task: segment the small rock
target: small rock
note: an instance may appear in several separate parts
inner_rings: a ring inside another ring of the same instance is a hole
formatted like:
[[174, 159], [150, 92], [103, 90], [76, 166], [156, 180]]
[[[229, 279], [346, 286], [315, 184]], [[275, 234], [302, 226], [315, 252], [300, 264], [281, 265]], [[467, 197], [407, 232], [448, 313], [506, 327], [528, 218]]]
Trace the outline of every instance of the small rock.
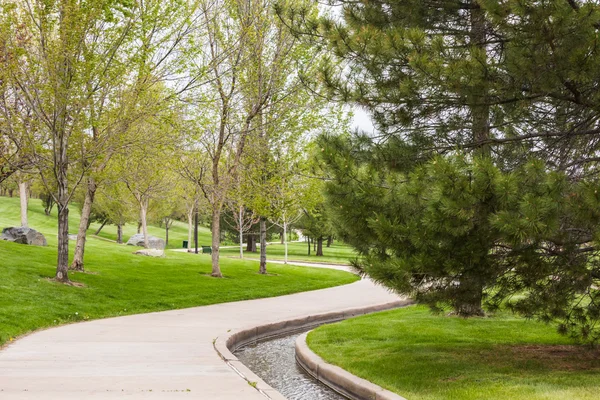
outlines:
[[134, 254], [139, 255], [154, 257], [164, 257], [165, 255], [164, 250], [156, 249], [143, 249], [135, 252]]
[[1, 238], [4, 240], [21, 244], [33, 245], [38, 246], [47, 246], [47, 242], [45, 237], [40, 233], [33, 229], [24, 227], [11, 227], [3, 229]]
[[[149, 247], [147, 248], [154, 249], [159, 249], [161, 250], [165, 248], [165, 241], [159, 237], [149, 236], [148, 239]], [[144, 247], [144, 234], [136, 234], [131, 236], [127, 243], [127, 245], [137, 246]]]

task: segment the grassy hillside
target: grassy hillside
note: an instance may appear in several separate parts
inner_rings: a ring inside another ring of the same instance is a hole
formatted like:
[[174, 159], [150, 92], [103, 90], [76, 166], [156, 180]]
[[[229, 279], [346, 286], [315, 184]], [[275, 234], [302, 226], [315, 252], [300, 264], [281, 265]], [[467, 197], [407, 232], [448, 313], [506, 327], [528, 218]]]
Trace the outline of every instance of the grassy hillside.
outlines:
[[[135, 248], [96, 238], [90, 238], [86, 250], [86, 273], [71, 273], [70, 278], [84, 287], [64, 286], [53, 281], [57, 256], [56, 217], [46, 217], [35, 199], [30, 206], [30, 225], [45, 234], [49, 243], [48, 247], [29, 246], [0, 241], [0, 345], [17, 336], [37, 329], [75, 321], [146, 312], [172, 309], [280, 295], [323, 288], [352, 282], [358, 279], [354, 275], [339, 271], [275, 265], [268, 265], [270, 275], [258, 275], [258, 262], [223, 259], [221, 264], [225, 279], [217, 279], [209, 276], [211, 269], [209, 256], [174, 252], [168, 252], [167, 257], [159, 259], [133, 255]], [[18, 225], [18, 200], [0, 197], [0, 227]], [[76, 227], [77, 213], [72, 212], [70, 222]], [[71, 241], [71, 256], [74, 247]]]
[[[40, 199], [30, 199], [28, 210], [29, 226], [43, 233], [50, 243], [56, 243], [57, 231], [57, 207], [52, 210], [51, 216], [46, 216]], [[0, 197], [0, 228], [11, 226], [20, 226], [19, 202], [19, 198]], [[187, 240], [188, 236], [188, 229], [187, 224], [179, 221], [175, 221], [169, 231], [169, 244], [168, 248], [182, 248], [182, 240]], [[75, 234], [78, 230], [80, 214], [77, 206], [72, 205], [69, 210], [69, 232]], [[106, 225], [100, 233], [99, 236], [106, 239], [116, 241], [117, 229], [115, 225]], [[209, 245], [211, 242], [211, 234], [209, 229], [205, 227], [199, 227], [199, 245]], [[126, 224], [123, 229], [124, 241], [128, 241], [129, 237], [137, 233], [137, 226], [134, 222], [133, 224]], [[151, 235], [165, 239], [165, 229], [156, 226], [150, 225], [148, 230]], [[92, 223], [87, 233], [91, 236], [99, 227], [100, 223]]]

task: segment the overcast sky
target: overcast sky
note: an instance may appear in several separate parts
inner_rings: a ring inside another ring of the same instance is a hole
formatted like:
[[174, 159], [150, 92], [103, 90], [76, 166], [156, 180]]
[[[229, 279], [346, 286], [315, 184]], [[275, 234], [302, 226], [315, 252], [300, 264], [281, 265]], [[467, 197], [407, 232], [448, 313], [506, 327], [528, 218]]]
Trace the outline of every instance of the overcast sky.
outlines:
[[352, 110], [354, 114], [352, 122], [352, 127], [353, 129], [357, 128], [364, 131], [371, 133], [375, 131], [375, 128], [370, 117], [369, 113], [368, 113], [360, 107], [354, 106]]

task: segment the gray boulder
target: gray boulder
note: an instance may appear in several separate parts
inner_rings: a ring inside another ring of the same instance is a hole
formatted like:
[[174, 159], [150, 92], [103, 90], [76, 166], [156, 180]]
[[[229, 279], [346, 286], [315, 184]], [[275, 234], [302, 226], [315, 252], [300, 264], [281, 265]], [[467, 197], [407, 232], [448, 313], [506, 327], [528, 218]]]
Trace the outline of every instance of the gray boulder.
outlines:
[[135, 252], [134, 254], [139, 255], [154, 257], [165, 257], [165, 253], [164, 250], [154, 249], [143, 249]]
[[1, 238], [4, 240], [21, 244], [41, 246], [47, 246], [47, 242], [45, 237], [40, 233], [33, 229], [24, 227], [11, 227], [3, 229]]
[[[165, 247], [165, 241], [159, 237], [149, 236], [148, 239], [150, 249], [156, 249], [163, 250]], [[131, 236], [127, 243], [127, 245], [137, 246], [144, 247], [144, 234], [136, 234]]]

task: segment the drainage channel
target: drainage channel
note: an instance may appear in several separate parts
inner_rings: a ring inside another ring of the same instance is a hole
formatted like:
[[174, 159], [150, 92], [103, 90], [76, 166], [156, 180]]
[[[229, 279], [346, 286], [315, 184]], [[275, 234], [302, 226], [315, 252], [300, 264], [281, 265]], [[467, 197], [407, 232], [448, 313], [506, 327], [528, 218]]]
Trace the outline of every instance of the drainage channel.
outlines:
[[297, 365], [295, 358], [295, 341], [303, 332], [264, 341], [242, 347], [234, 353], [238, 359], [263, 380], [289, 400], [347, 400], [345, 397], [317, 381]]

